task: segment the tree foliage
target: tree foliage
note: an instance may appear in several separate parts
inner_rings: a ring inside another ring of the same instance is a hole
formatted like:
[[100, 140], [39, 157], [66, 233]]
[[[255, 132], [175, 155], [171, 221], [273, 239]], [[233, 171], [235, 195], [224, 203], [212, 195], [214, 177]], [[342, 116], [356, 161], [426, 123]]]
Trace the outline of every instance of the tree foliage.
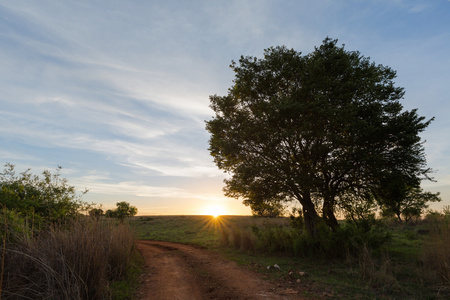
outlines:
[[396, 217], [398, 221], [403, 222], [401, 221], [407, 222], [414, 217], [420, 217], [428, 207], [430, 202], [440, 202], [441, 198], [439, 197], [440, 193], [425, 192], [421, 187], [407, 185], [402, 179], [389, 178], [389, 181], [384, 183], [382, 187], [377, 192], [378, 202], [384, 216], [390, 216], [392, 215]]
[[247, 199], [243, 201], [244, 205], [250, 206], [253, 216], [270, 218], [281, 217], [285, 214], [285, 207], [283, 204], [283, 202], [278, 199], [265, 199], [260, 198], [256, 199]]
[[105, 217], [108, 218], [116, 218], [116, 210], [112, 210], [110, 209], [105, 212]]
[[418, 115], [416, 110], [404, 111], [400, 101], [404, 95], [404, 89], [394, 85], [395, 71], [383, 65], [377, 65], [356, 51], [347, 51], [342, 47], [337, 46], [337, 40], [327, 39], [311, 53], [305, 55], [283, 46], [266, 49], [263, 60], [249, 56], [240, 58], [238, 63], [232, 62], [231, 67], [235, 73], [234, 83], [225, 96], [210, 96], [211, 107], [215, 113], [213, 119], [206, 122], [206, 129], [211, 133], [209, 150], [217, 166], [232, 176], [225, 180], [225, 194], [252, 203], [265, 203], [260, 199], [276, 199], [283, 202], [298, 201], [302, 205], [305, 225], [310, 235], [314, 236], [320, 213], [326, 224], [333, 229], [338, 227], [335, 211], [340, 197], [356, 190], [372, 191], [382, 185], [383, 178], [393, 173], [400, 173], [411, 186], [416, 186], [432, 171], [426, 167], [423, 145], [419, 135], [432, 121]]
[[82, 196], [87, 190], [79, 194], [74, 186], [69, 185], [68, 180], [60, 176], [61, 167], [57, 168], [55, 173], [45, 170], [41, 176], [33, 175], [29, 169], [16, 175], [15, 166], [11, 164], [6, 164], [2, 173], [0, 173], [0, 202], [3, 207], [10, 211], [15, 211], [19, 216], [26, 217], [41, 224], [46, 223], [57, 222], [77, 216], [81, 211], [88, 207], [87, 203], [82, 201]]

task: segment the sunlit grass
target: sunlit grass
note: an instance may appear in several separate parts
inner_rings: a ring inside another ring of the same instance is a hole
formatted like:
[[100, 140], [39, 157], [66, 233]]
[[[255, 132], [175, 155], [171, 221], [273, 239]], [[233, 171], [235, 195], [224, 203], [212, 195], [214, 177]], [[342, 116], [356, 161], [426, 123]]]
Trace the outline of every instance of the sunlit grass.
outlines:
[[222, 215], [215, 217], [208, 215], [192, 216], [147, 216], [135, 217], [129, 220], [130, 224], [134, 229], [138, 239], [146, 239], [195, 244], [212, 248], [216, 248], [220, 246], [224, 237], [236, 223], [242, 224], [242, 220], [249, 217], [231, 216]]
[[136, 234], [139, 239], [146, 239], [175, 242], [196, 244], [208, 247], [216, 247], [218, 244], [218, 236], [217, 231], [220, 223], [223, 222], [224, 217], [221, 216], [217, 218], [210, 216], [152, 216], [150, 217], [136, 217], [129, 220], [131, 225], [135, 230]]
[[205, 216], [205, 224], [203, 228], [203, 230], [212, 230], [216, 236], [220, 230], [229, 226], [226, 216], [218, 215], [216, 216], [212, 215], [210, 216]]

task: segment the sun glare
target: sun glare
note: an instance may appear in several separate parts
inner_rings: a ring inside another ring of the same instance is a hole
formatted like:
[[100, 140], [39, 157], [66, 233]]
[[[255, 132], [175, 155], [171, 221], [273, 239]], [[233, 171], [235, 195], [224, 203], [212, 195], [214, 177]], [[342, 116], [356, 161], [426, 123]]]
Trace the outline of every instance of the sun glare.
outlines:
[[204, 214], [206, 215], [210, 215], [216, 218], [219, 216], [226, 214], [226, 212], [224, 208], [220, 206], [212, 206], [207, 208], [206, 207]]

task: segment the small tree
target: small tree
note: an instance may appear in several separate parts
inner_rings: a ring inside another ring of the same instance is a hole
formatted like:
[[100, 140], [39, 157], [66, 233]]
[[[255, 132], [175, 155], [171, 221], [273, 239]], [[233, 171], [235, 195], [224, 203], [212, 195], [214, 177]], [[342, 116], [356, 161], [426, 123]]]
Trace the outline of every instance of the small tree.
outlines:
[[112, 210], [110, 209], [105, 212], [105, 217], [108, 218], [116, 218], [116, 210]]
[[93, 218], [94, 218], [98, 221], [101, 216], [104, 216], [104, 213], [102, 209], [100, 208], [94, 208], [89, 211], [89, 215]]
[[395, 215], [400, 222], [404, 222], [406, 223], [414, 217], [420, 217], [428, 207], [430, 202], [440, 202], [441, 198], [439, 197], [440, 193], [424, 192], [422, 188], [418, 187], [410, 187], [405, 185], [401, 186], [397, 185], [397, 189], [394, 191], [387, 189], [383, 197], [378, 199], [384, 216]]
[[116, 203], [117, 208], [114, 210], [107, 210], [105, 216], [111, 218], [117, 218], [119, 219], [122, 224], [124, 220], [124, 219], [128, 217], [131, 217], [137, 214], [138, 209], [134, 206], [132, 206], [127, 202], [124, 201]]
[[117, 217], [123, 222], [124, 219], [128, 217], [131, 217], [137, 214], [137, 209], [135, 206], [131, 206], [128, 202], [120, 202], [116, 204], [117, 206]]

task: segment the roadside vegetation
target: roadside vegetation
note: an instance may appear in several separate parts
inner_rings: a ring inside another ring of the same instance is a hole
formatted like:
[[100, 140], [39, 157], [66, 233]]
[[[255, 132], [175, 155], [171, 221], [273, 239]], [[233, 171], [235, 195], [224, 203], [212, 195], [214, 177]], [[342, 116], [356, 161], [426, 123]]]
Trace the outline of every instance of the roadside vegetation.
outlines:
[[[265, 218], [246, 216], [223, 216], [216, 218], [208, 216], [145, 216], [130, 218], [130, 225], [135, 230], [137, 238], [196, 244], [218, 252], [248, 268], [261, 273], [265, 277], [297, 290], [304, 296], [314, 298], [321, 297], [341, 299], [447, 299], [450, 295], [450, 250], [450, 212], [446, 209], [442, 212], [429, 212], [422, 218], [416, 218], [407, 223], [400, 223], [395, 219], [381, 219], [372, 233], [361, 234], [356, 238], [354, 234], [354, 227], [346, 221], [341, 221], [342, 232], [334, 234], [329, 231], [327, 236], [317, 240], [311, 240], [307, 234], [299, 234], [298, 225], [299, 220], [287, 217]], [[281, 268], [274, 268], [275, 264]]]
[[53, 174], [46, 170], [42, 176], [32, 175], [30, 169], [17, 175], [13, 166], [8, 164], [0, 175], [0, 217], [1, 249], [2, 257], [1, 262], [0, 295], [1, 299], [132, 299], [139, 275], [140, 257], [134, 246], [134, 235], [128, 226], [113, 220], [105, 220], [92, 213], [90, 217], [85, 214], [90, 210], [100, 210], [82, 201], [81, 196], [66, 180], [60, 177], [59, 169]]

